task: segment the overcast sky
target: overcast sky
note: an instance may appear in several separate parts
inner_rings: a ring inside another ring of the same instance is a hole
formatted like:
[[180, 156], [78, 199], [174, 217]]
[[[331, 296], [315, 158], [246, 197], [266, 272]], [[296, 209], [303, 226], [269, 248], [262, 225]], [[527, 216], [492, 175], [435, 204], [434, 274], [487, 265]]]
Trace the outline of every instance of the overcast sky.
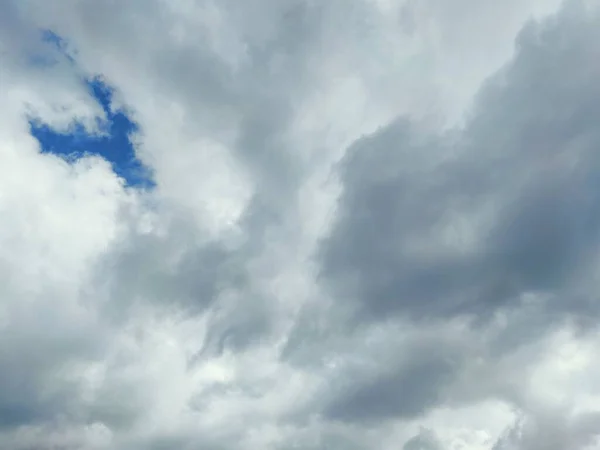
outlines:
[[600, 3], [581, 0], [295, 0], [0, 0], [0, 448], [7, 450], [271, 450], [600, 450], [600, 31]]

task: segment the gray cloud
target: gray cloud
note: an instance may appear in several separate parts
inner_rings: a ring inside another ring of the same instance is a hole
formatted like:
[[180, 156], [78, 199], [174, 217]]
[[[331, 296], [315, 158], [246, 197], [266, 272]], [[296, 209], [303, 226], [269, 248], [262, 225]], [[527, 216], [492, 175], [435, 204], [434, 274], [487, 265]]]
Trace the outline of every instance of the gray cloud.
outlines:
[[[38, 304], [36, 310], [28, 312], [20, 308], [14, 311], [11, 323], [0, 331], [2, 342], [0, 346], [0, 370], [2, 374], [2, 381], [0, 385], [0, 428], [9, 429], [55, 422], [59, 420], [76, 420], [80, 413], [80, 397], [82, 390], [82, 380], [74, 373], [65, 373], [65, 368], [77, 362], [94, 362], [103, 357], [109, 339], [102, 326], [91, 317], [82, 316], [78, 317], [77, 311], [71, 311], [71, 319], [65, 313], [61, 318], [51, 307]], [[20, 292], [21, 301], [36, 304], [44, 299]], [[53, 295], [52, 291], [48, 290], [45, 295]], [[46, 327], [46, 323], [52, 323], [53, 327]]]
[[[339, 216], [330, 236], [322, 245], [323, 276], [334, 284], [334, 292], [354, 302], [363, 316], [384, 317], [390, 313], [440, 318], [466, 314], [486, 318], [502, 307], [518, 304], [522, 294], [530, 292], [558, 293], [568, 298], [570, 283], [593, 256], [598, 242], [598, 201], [594, 186], [599, 161], [595, 151], [599, 138], [593, 119], [598, 116], [595, 60], [598, 30], [590, 18], [566, 18], [553, 23], [531, 24], [521, 34], [516, 54], [512, 62], [489, 81], [479, 96], [470, 120], [457, 135], [430, 137], [404, 121], [397, 123], [351, 147], [340, 172], [345, 188], [339, 203]], [[428, 157], [434, 160], [442, 156], [448, 162], [428, 166]]]
[[[600, 140], [596, 125], [600, 92], [597, 87], [598, 17], [584, 17], [569, 9], [549, 22], [528, 25], [521, 33], [513, 60], [485, 84], [464, 128], [433, 136], [408, 120], [400, 120], [352, 145], [338, 171], [344, 188], [338, 204], [338, 214], [329, 236], [323, 241], [319, 255], [322, 265], [321, 276], [342, 311], [352, 311], [352, 326], [370, 327], [394, 317], [428, 323], [466, 318], [476, 325], [476, 334], [484, 334], [501, 315], [528, 308], [528, 298], [537, 297], [536, 305], [483, 346], [490, 346], [479, 355], [492, 367], [505, 355], [537, 339], [572, 317], [597, 317], [596, 293], [581, 290], [582, 280], [596, 269], [600, 204], [596, 188], [599, 163], [596, 148]], [[457, 400], [453, 386], [471, 371], [465, 359], [450, 367], [445, 353], [426, 353], [431, 360], [415, 356], [397, 372], [374, 368], [371, 382], [354, 381], [353, 388], [341, 392], [326, 412], [332, 418], [362, 422], [421, 417], [431, 409]], [[487, 393], [522, 405], [519, 385], [495, 387]], [[454, 393], [447, 397], [440, 396], [446, 389]], [[469, 389], [476, 393], [478, 380]], [[508, 368], [508, 373], [526, 368]], [[437, 345], [445, 349], [442, 338]]]
[[422, 428], [417, 435], [409, 439], [403, 446], [403, 450], [442, 450], [442, 447], [434, 432], [428, 429]]
[[387, 367], [381, 372], [364, 381], [353, 380], [348, 389], [343, 390], [325, 410], [325, 415], [335, 420], [361, 423], [378, 422], [392, 417], [409, 418], [422, 415], [431, 407], [444, 402], [443, 390], [455, 374], [457, 366], [445, 352], [433, 349], [424, 350], [420, 348], [421, 352], [416, 351], [409, 356], [404, 364], [395, 370]]
[[558, 450], [574, 448], [578, 449], [597, 444], [600, 437], [600, 413], [596, 412], [577, 414], [569, 416], [557, 411], [547, 410], [522, 419], [505, 431], [504, 435], [494, 444], [492, 450], [539, 450], [543, 449]]

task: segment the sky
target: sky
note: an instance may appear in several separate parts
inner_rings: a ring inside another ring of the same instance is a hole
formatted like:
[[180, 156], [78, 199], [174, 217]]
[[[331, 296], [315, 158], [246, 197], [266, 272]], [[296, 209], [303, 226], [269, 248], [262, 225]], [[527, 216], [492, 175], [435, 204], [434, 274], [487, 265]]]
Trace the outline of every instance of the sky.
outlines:
[[584, 0], [123, 0], [0, 0], [0, 448], [8, 450], [248, 450], [600, 450], [600, 181], [600, 3]]
[[89, 154], [100, 156], [109, 162], [115, 174], [122, 178], [126, 185], [132, 187], [153, 187], [151, 172], [136, 157], [134, 148], [129, 137], [136, 129], [136, 124], [131, 121], [124, 112], [110, 110], [112, 89], [99, 80], [89, 80], [87, 84], [91, 95], [101, 106], [107, 118], [101, 133], [88, 133], [80, 123], [74, 121], [67, 130], [56, 130], [48, 126], [35, 117], [30, 118], [31, 134], [38, 140], [42, 152], [60, 155], [71, 162]]

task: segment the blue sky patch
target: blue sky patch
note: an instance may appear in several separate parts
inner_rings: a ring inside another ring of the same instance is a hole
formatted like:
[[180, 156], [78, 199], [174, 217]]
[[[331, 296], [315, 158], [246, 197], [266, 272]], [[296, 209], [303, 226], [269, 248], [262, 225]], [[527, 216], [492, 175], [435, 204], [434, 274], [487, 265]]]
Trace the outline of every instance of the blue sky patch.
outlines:
[[115, 173], [124, 179], [128, 187], [152, 188], [155, 184], [152, 178], [150, 169], [142, 164], [137, 158], [129, 136], [137, 130], [136, 124], [122, 111], [113, 112], [110, 108], [113, 90], [99, 79], [94, 79], [87, 82], [93, 96], [101, 105], [105, 112], [107, 119], [107, 126], [102, 135], [89, 135], [82, 125], [77, 123], [66, 133], [57, 132], [46, 125], [35, 120], [30, 120], [30, 126], [31, 134], [40, 142], [42, 153], [50, 153], [65, 157], [70, 160], [77, 159], [89, 154], [98, 155], [110, 162]]

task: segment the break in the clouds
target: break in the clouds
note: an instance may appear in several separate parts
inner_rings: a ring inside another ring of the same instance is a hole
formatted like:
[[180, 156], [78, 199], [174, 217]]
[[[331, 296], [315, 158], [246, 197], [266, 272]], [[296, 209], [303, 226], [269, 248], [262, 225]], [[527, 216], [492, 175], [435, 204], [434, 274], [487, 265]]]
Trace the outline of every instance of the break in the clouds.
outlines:
[[480, 0], [184, 1], [0, 0], [0, 447], [9, 450], [41, 449], [586, 450], [600, 448], [600, 381], [597, 282], [600, 276], [600, 132], [600, 10], [594, 2], [571, 0]]

